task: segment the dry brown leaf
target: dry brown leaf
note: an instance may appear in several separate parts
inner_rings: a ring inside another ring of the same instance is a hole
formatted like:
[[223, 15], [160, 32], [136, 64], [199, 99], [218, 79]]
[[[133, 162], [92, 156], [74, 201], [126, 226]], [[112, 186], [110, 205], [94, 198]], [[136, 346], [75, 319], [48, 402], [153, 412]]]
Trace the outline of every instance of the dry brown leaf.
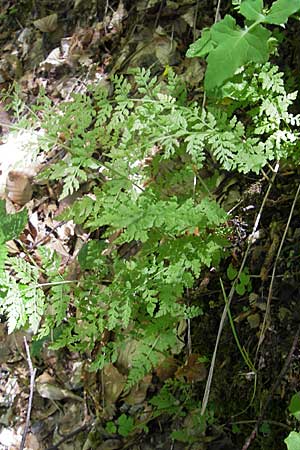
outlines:
[[26, 437], [25, 446], [25, 448], [32, 450], [39, 450], [42, 448], [37, 438], [34, 434], [30, 433], [28, 433]]
[[150, 374], [151, 375], [146, 375], [139, 383], [132, 388], [129, 394], [121, 398], [125, 401], [124, 402], [130, 405], [133, 405], [142, 404], [146, 398], [147, 392], [152, 380], [152, 375]]
[[103, 372], [103, 384], [104, 396], [105, 404], [109, 406], [114, 404], [117, 400], [121, 394], [124, 388], [125, 384], [125, 378], [118, 370], [113, 364], [109, 364], [104, 367]]
[[55, 383], [55, 379], [45, 372], [36, 379], [36, 387], [37, 391], [41, 397], [53, 400], [62, 400], [68, 398], [70, 398], [74, 400], [83, 401], [82, 398], [74, 394], [70, 391], [66, 389], [62, 388]]
[[186, 379], [188, 383], [202, 381], [207, 377], [207, 371], [204, 363], [199, 361], [200, 354], [190, 354], [186, 363], [186, 364], [181, 367], [177, 370], [175, 375], [177, 379]]
[[10, 170], [7, 176], [6, 185], [6, 194], [9, 200], [21, 206], [25, 205], [27, 203], [31, 200], [32, 196], [32, 181], [27, 175], [20, 171]]
[[165, 381], [168, 379], [173, 377], [178, 367], [178, 363], [174, 357], [170, 356], [165, 359], [156, 370], [157, 375], [161, 381]]
[[57, 21], [58, 17], [56, 13], [49, 15], [44, 17], [40, 19], [35, 20], [33, 23], [36, 28], [43, 32], [52, 32], [56, 30], [57, 26]]

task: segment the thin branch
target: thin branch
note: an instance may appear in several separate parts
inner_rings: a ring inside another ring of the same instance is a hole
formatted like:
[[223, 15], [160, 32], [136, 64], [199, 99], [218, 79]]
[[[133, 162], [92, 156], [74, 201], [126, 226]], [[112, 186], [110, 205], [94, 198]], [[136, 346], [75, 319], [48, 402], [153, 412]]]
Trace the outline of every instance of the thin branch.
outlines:
[[42, 243], [46, 240], [47, 240], [49, 236], [57, 230], [57, 229], [67, 223], [65, 222], [67, 221], [60, 221], [58, 224], [54, 225], [52, 229], [46, 232], [45, 235], [31, 246], [30, 245], [29, 250], [33, 250], [35, 249]]
[[61, 445], [65, 442], [69, 440], [78, 434], [84, 431], [88, 431], [89, 430], [93, 427], [95, 422], [93, 421], [91, 421], [78, 428], [66, 435], [59, 441], [58, 440], [57, 444], [51, 446], [46, 449], [47, 450], [58, 450]]
[[218, 0], [218, 2], [215, 15], [214, 23], [216, 23], [221, 19], [219, 18], [220, 12], [221, 0]]
[[26, 437], [28, 432], [29, 426], [32, 407], [34, 389], [34, 385], [36, 373], [37, 368], [33, 368], [33, 367], [31, 359], [29, 347], [25, 336], [24, 338], [24, 343], [27, 357], [27, 361], [29, 369], [30, 375], [30, 391], [28, 403], [26, 421], [25, 425], [20, 446], [20, 450], [23, 450], [25, 446]]

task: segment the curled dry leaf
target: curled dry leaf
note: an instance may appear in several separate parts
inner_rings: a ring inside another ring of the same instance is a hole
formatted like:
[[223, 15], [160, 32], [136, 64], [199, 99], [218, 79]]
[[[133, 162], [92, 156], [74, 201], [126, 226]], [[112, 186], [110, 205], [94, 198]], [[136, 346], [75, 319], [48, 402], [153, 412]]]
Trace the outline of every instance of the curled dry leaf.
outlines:
[[66, 389], [62, 388], [55, 383], [55, 379], [50, 376], [47, 372], [45, 372], [36, 379], [36, 387], [37, 391], [41, 397], [46, 398], [52, 400], [62, 400], [68, 398], [79, 401], [83, 401], [82, 398], [74, 394], [70, 391]]
[[32, 180], [24, 172], [20, 171], [11, 170], [7, 175], [6, 186], [6, 194], [8, 199], [13, 202], [21, 206], [25, 205], [27, 203], [31, 200], [32, 196]]
[[204, 363], [199, 361], [200, 355], [198, 354], [191, 354], [188, 358], [185, 365], [184, 365], [177, 370], [175, 375], [177, 379], [182, 379], [182, 378], [186, 379], [188, 383], [202, 381], [207, 377], [207, 371]]

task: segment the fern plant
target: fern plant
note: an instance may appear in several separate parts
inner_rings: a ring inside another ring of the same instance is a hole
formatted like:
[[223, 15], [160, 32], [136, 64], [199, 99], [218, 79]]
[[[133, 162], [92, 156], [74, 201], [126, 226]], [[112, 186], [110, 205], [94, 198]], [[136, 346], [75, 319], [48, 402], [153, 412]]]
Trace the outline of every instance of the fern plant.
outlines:
[[[54, 180], [63, 180], [61, 198], [73, 193], [85, 182], [88, 193], [82, 195], [63, 215], [63, 219], [72, 220], [92, 233], [97, 231], [97, 237], [86, 243], [79, 253], [80, 276], [72, 284], [57, 274], [59, 261], [40, 251], [48, 283], [43, 323], [38, 337], [46, 337], [54, 328], [61, 331], [53, 345], [54, 349], [65, 346], [75, 350], [93, 349], [98, 339], [102, 342], [92, 368], [97, 369], [107, 362], [117, 360], [119, 348], [126, 345], [126, 338], [138, 341], [127, 386], [132, 386], [170, 349], [176, 345], [176, 327], [181, 320], [201, 314], [201, 305], [186, 306], [185, 295], [206, 267], [217, 267], [226, 250], [228, 229], [226, 225], [227, 214], [215, 201], [209, 187], [214, 181], [200, 178], [199, 170], [212, 160], [224, 170], [258, 171], [269, 161], [297, 155], [299, 118], [288, 111], [296, 95], [286, 93], [282, 76], [276, 67], [267, 64], [263, 66], [249, 65], [222, 87], [223, 93], [217, 105], [209, 104], [206, 110], [188, 99], [186, 87], [170, 69], [168, 76], [160, 81], [146, 69], [136, 70], [131, 74], [132, 78], [116, 77], [112, 78], [113, 92], [100, 86], [91, 86], [88, 93], [74, 95], [71, 101], [63, 103], [55, 110], [50, 110], [47, 98], [41, 99], [37, 108], [43, 109], [45, 135], [40, 145], [47, 149], [51, 145], [57, 145], [61, 150], [61, 158], [42, 175]], [[115, 337], [111, 341], [100, 338], [107, 332]], [[38, 285], [37, 274], [32, 272], [33, 283]], [[13, 322], [15, 327], [25, 322], [21, 320]], [[240, 108], [246, 112], [241, 117]]]
[[[195, 138], [198, 132], [196, 125], [202, 113], [198, 105], [188, 106], [185, 87], [173, 73], [161, 83], [146, 70], [137, 71], [131, 83], [123, 77], [114, 77], [114, 96], [110, 97], [107, 90], [92, 87], [89, 95], [75, 95], [73, 101], [60, 107], [62, 113], [45, 115], [45, 126], [50, 142], [58, 139], [65, 152], [65, 157], [47, 171], [47, 176], [56, 180], [64, 174], [63, 196], [73, 192], [80, 183], [90, 180], [92, 195], [82, 195], [63, 216], [66, 220], [73, 220], [91, 232], [101, 230], [100, 240], [90, 240], [79, 253], [80, 277], [74, 284], [53, 285], [47, 295], [48, 310], [38, 336], [43, 338], [54, 328], [60, 327], [61, 332], [52, 347], [57, 348], [67, 345], [72, 349], [81, 350], [92, 349], [105, 331], [113, 332], [114, 340], [103, 344], [91, 368], [100, 368], [106, 362], [116, 360], [119, 348], [126, 344], [126, 339], [133, 339], [138, 343], [132, 362], [127, 387], [131, 386], [144, 376], [161, 358], [164, 353], [175, 346], [177, 341], [176, 330], [179, 321], [202, 313], [201, 305], [187, 306], [184, 299], [187, 288], [191, 288], [204, 267], [217, 266], [227, 244], [227, 215], [200, 183], [195, 183], [196, 167], [202, 167], [205, 156], [205, 140]], [[128, 255], [121, 254], [126, 245], [130, 251]], [[171, 170], [176, 165], [176, 174]]]
[[[30, 325], [37, 331], [39, 320], [42, 314], [40, 306], [41, 304], [41, 298], [38, 291], [35, 290], [33, 286], [28, 290], [26, 290], [26, 283], [35, 279], [36, 273], [32, 267], [23, 260], [19, 258], [8, 258], [8, 252], [6, 242], [12, 239], [17, 238], [25, 226], [27, 221], [27, 212], [24, 210], [16, 214], [6, 214], [5, 200], [0, 200], [0, 296], [1, 300], [0, 307], [0, 313], [8, 317], [8, 330], [12, 331], [16, 328], [26, 325], [28, 317], [32, 317]], [[18, 274], [19, 281], [10, 273]]]

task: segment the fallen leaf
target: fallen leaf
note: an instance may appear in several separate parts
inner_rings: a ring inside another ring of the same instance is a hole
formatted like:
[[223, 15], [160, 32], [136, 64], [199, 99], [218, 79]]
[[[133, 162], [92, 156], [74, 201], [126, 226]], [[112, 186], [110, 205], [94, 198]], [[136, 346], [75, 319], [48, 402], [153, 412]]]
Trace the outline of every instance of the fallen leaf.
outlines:
[[207, 377], [207, 371], [205, 365], [199, 361], [200, 355], [198, 354], [190, 354], [185, 364], [177, 370], [175, 375], [177, 379], [186, 379], [188, 383], [202, 381]]
[[124, 388], [125, 384], [125, 378], [118, 370], [113, 364], [109, 364], [104, 367], [103, 372], [103, 386], [105, 405], [113, 405], [117, 400], [121, 394]]
[[46, 372], [45, 371], [42, 375], [37, 378], [35, 383], [36, 389], [40, 396], [52, 400], [64, 400], [62, 399], [70, 398], [74, 400], [83, 401], [82, 398], [74, 394], [70, 391], [66, 389], [60, 387], [59, 385], [55, 384], [55, 379]]
[[178, 368], [178, 364], [175, 358], [173, 357], [167, 357], [159, 366], [156, 370], [156, 373], [158, 377], [161, 381], [165, 381], [168, 379], [173, 377], [175, 373]]
[[35, 20], [33, 23], [36, 28], [43, 32], [52, 32], [56, 30], [57, 26], [57, 21], [58, 17], [56, 13], [49, 15], [44, 17], [40, 19]]
[[147, 393], [147, 391], [151, 383], [152, 379], [152, 375], [146, 375], [138, 384], [133, 387], [129, 393], [129, 394], [121, 398], [125, 401], [124, 402], [130, 405], [133, 405], [142, 404], [146, 397]]
[[27, 203], [31, 200], [32, 196], [32, 180], [25, 174], [21, 171], [16, 171], [12, 170], [7, 174], [6, 187], [6, 194], [9, 200], [21, 206], [25, 205]]

